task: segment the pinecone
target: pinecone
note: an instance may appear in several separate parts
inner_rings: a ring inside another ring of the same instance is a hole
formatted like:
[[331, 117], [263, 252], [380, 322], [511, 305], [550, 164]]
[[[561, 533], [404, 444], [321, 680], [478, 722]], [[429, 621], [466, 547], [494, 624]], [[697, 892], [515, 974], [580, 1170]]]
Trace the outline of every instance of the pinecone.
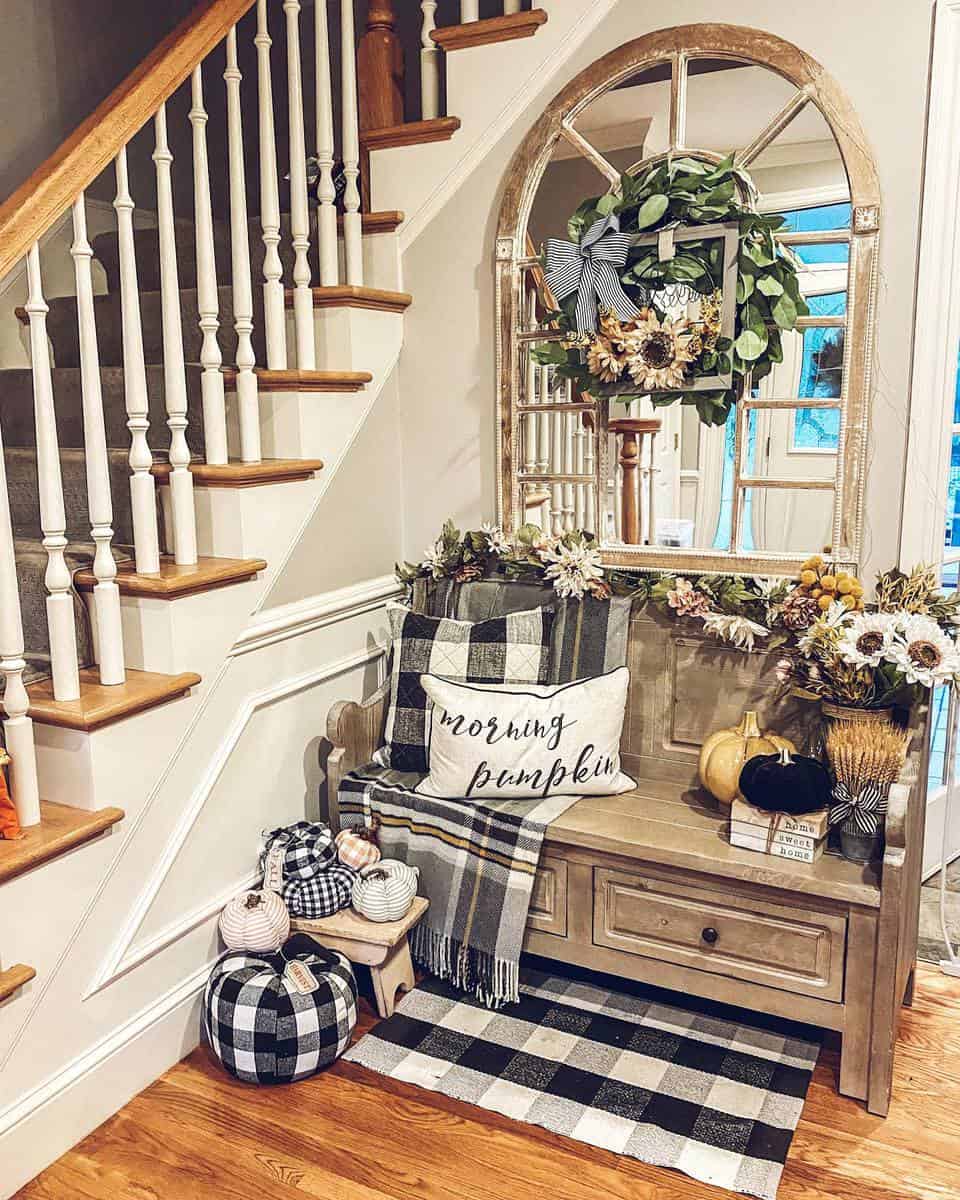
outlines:
[[802, 631], [810, 627], [821, 613], [816, 600], [798, 589], [785, 596], [780, 609], [780, 618], [783, 625], [794, 632]]

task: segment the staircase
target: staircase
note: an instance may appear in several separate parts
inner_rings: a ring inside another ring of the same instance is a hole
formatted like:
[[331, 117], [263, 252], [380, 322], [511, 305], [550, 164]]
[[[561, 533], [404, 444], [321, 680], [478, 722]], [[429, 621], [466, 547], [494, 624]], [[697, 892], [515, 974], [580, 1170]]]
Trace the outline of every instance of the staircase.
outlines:
[[[0, 1161], [18, 1163], [15, 1173], [0, 1172], [0, 1198], [18, 1186], [152, 1078], [152, 1069], [76, 1095], [69, 1119], [53, 1126], [41, 1115], [83, 1078], [144, 1029], [137, 1014], [149, 998], [138, 968], [168, 946], [163, 928], [138, 949], [135, 936], [155, 897], [150, 880], [165, 878], [202, 811], [204, 791], [225, 765], [210, 758], [257, 708], [242, 692], [232, 665], [273, 637], [267, 594], [388, 386], [402, 346], [404, 312], [414, 299], [403, 290], [402, 251], [506, 123], [523, 86], [539, 86], [586, 31], [581, 5], [520, 11], [516, 0], [482, 20], [475, 0], [463, 0], [461, 23], [436, 29], [434, 0], [408, 6], [370, 0], [366, 28], [354, 31], [351, 0], [301, 7], [299, 0], [205, 0], [0, 210], [0, 280], [22, 269], [25, 295], [0, 318], [18, 324], [31, 366], [0, 361], [0, 641], [4, 742], [14, 762], [11, 785], [25, 837], [0, 844], [0, 912], [32, 912], [31, 923], [0, 921]], [[416, 21], [419, 48], [405, 68], [421, 75], [419, 111], [405, 113], [398, 64], [401, 19]], [[65, 227], [74, 288], [44, 289]], [[116, 226], [91, 232], [89, 196], [101, 196], [109, 179]], [[183, 995], [195, 997], [210, 949], [191, 949]], [[84, 1014], [73, 1035], [47, 1039], [53, 1012]], [[262, 704], [303, 686], [295, 659], [276, 689], [262, 688]], [[180, 89], [189, 96], [188, 154], [173, 119]], [[183, 928], [206, 929], [224, 898], [215, 893]], [[501, 53], [507, 68], [478, 91], [474, 79]], [[320, 183], [308, 189], [308, 157], [316, 150]], [[217, 87], [227, 95], [221, 128], [212, 99]], [[341, 163], [347, 189], [339, 200], [332, 184]], [[103, 941], [87, 944], [93, 913]], [[369, 589], [370, 603], [383, 604], [383, 584]], [[594, 23], [610, 0], [591, 0]]]

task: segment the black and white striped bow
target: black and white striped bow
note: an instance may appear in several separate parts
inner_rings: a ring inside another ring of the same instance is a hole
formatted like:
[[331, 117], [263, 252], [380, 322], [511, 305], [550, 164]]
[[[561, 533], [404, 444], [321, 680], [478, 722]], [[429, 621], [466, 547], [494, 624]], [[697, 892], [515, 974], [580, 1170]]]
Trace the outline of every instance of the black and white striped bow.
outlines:
[[838, 781], [833, 790], [833, 802], [830, 808], [829, 817], [831, 825], [842, 825], [851, 819], [858, 832], [869, 835], [877, 832], [881, 818], [887, 811], [887, 797], [878, 784], [870, 782], [864, 785], [855, 798], [844, 783]]
[[596, 332], [598, 309], [613, 309], [623, 321], [637, 316], [639, 311], [623, 290], [619, 272], [625, 265], [632, 238], [630, 234], [620, 234], [618, 215], [611, 213], [594, 222], [582, 237], [579, 244], [552, 238], [546, 240], [546, 282], [559, 302], [576, 290], [577, 296], [575, 316], [577, 331], [582, 334]]

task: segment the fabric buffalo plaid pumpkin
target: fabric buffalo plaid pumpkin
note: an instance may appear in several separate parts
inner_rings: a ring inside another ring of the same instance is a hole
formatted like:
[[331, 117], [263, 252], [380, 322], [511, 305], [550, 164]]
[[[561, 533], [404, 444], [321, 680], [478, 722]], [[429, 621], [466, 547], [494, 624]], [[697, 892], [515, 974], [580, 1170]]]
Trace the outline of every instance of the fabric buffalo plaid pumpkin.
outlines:
[[[323, 948], [307, 935], [299, 934], [288, 940], [278, 953], [227, 952], [215, 963], [205, 989], [202, 1020], [204, 1033], [213, 1053], [230, 1074], [243, 1081], [261, 1084], [291, 1083], [308, 1077], [335, 1061], [348, 1046], [357, 1018], [357, 989], [351, 965], [343, 955]], [[306, 964], [317, 980], [317, 990], [304, 994], [298, 991], [284, 971], [292, 958]]]
[[261, 871], [265, 868], [267, 858], [271, 850], [278, 844], [284, 846], [283, 873], [284, 882], [294, 879], [308, 879], [337, 861], [337, 850], [332, 832], [326, 824], [300, 821], [289, 826], [276, 829], [267, 834], [260, 860]]

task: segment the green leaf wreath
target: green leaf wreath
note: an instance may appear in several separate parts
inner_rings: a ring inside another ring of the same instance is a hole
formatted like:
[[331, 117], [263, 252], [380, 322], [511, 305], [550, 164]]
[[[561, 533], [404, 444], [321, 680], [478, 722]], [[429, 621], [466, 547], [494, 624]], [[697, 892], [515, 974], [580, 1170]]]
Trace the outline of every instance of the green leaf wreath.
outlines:
[[[631, 245], [620, 279], [627, 297], [640, 307], [650, 303], [647, 297], [673, 285], [684, 285], [701, 296], [702, 327], [684, 338], [679, 360], [683, 380], [732, 372], [733, 385], [725, 390], [682, 391], [681, 371], [672, 376], [667, 391], [650, 390], [650, 398], [657, 408], [678, 402], [695, 406], [702, 421], [711, 426], [725, 423], [748, 371], [755, 384], [783, 359], [781, 332], [795, 329], [797, 319], [810, 313], [799, 289], [797, 257], [775, 237], [785, 218], [757, 213], [741, 197], [757, 194], [751, 178], [730, 156], [714, 166], [690, 157], [671, 157], [639, 176], [621, 175], [619, 189], [584, 201], [567, 223], [568, 235], [576, 243], [596, 221], [612, 213], [618, 215], [621, 233], [646, 235], [669, 227], [738, 222], [739, 240], [734, 339], [719, 336], [719, 315], [723, 269], [723, 241], [715, 237], [677, 243], [676, 257], [661, 262], [655, 244]], [[532, 352], [540, 365], [553, 365], [559, 377], [572, 380], [576, 390], [594, 395], [617, 395], [627, 390], [624, 361], [637, 321], [622, 323], [613, 312], [602, 313], [598, 334], [578, 335], [575, 317], [577, 294], [572, 291], [547, 318], [568, 337], [546, 343]], [[665, 313], [652, 303], [653, 330], [662, 322], [671, 329]], [[631, 394], [644, 394], [633, 382]]]

